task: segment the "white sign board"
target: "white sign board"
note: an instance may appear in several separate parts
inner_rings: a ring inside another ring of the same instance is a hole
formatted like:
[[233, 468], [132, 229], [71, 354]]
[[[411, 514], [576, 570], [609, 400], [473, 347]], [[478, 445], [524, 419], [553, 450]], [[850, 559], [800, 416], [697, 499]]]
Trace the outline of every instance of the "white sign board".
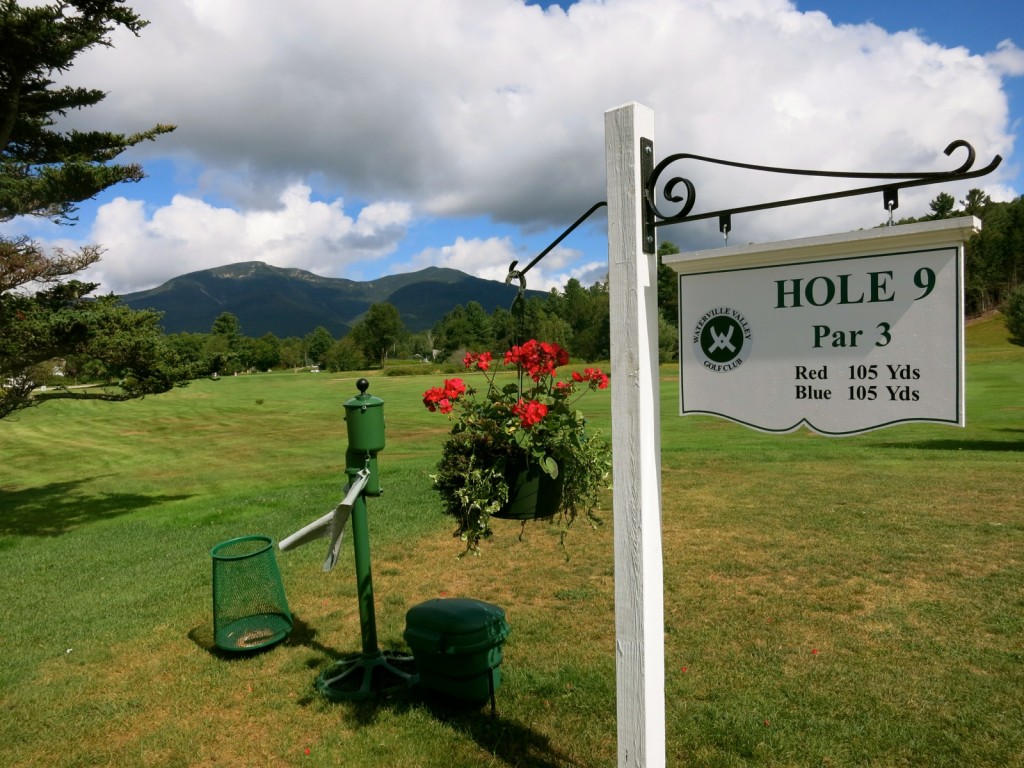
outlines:
[[847, 435], [907, 422], [933, 422], [964, 426], [963, 244], [981, 225], [973, 216], [821, 237], [668, 256], [662, 260], [679, 273], [680, 355], [680, 414], [713, 414], [768, 432], [790, 432], [803, 425], [825, 435]]

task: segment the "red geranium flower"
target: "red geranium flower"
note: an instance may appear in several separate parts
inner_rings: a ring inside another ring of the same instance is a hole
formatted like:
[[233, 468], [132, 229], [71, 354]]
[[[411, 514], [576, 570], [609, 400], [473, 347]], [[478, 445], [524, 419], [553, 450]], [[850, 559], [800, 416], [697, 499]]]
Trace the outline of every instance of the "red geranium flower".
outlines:
[[450, 399], [457, 399], [466, 392], [466, 387], [462, 379], [458, 378], [450, 379], [444, 381], [444, 392], [446, 397]]
[[467, 352], [464, 358], [464, 366], [468, 369], [473, 367], [482, 372], [488, 371], [491, 362], [493, 358], [492, 354], [488, 352], [477, 353]]
[[457, 400], [465, 393], [466, 388], [464, 383], [460, 378], [445, 380], [443, 387], [434, 387], [424, 392], [423, 401], [429, 411], [434, 412], [438, 410], [446, 414], [453, 410], [453, 402]]
[[505, 364], [520, 366], [535, 382], [539, 382], [546, 376], [553, 375], [558, 366], [567, 364], [569, 360], [568, 352], [560, 346], [552, 343], [531, 340], [520, 346], [514, 346], [505, 354]]
[[547, 405], [535, 400], [527, 402], [520, 400], [512, 407], [513, 413], [520, 418], [521, 425], [525, 429], [529, 429], [541, 421], [547, 415], [548, 409]]
[[584, 372], [584, 376], [587, 380], [596, 385], [597, 389], [604, 389], [608, 387], [609, 383], [609, 379], [608, 375], [603, 373], [600, 369], [594, 368], [587, 368]]

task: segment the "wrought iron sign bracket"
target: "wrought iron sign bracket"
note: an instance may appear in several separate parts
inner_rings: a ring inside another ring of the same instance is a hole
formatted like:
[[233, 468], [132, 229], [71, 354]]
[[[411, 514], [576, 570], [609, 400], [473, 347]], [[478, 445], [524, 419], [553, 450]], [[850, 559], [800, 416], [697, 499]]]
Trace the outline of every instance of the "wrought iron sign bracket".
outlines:
[[521, 296], [526, 290], [525, 274], [597, 210], [607, 205], [607, 201], [600, 201], [593, 205], [568, 228], [521, 270], [516, 269], [519, 260], [512, 261], [509, 267], [509, 272], [505, 279], [505, 284], [510, 285], [513, 279], [519, 281], [519, 295]]
[[[643, 251], [648, 255], [656, 252], [655, 229], [661, 226], [718, 217], [720, 231], [727, 237], [731, 227], [732, 215], [774, 208], [882, 192], [884, 207], [892, 221], [892, 213], [898, 206], [898, 190], [905, 188], [970, 179], [986, 175], [995, 170], [1003, 159], [997, 154], [989, 164], [979, 170], [972, 170], [976, 156], [974, 148], [964, 140], [952, 141], [943, 152], [948, 156], [960, 148], [965, 148], [968, 154], [964, 163], [953, 171], [892, 173], [825, 171], [764, 166], [730, 161], [687, 153], [673, 154], [654, 165], [654, 148], [651, 139], [640, 138], [641, 171], [644, 182], [642, 213], [643, 217]], [[680, 176], [671, 176], [659, 190], [660, 178], [666, 169], [675, 162], [686, 159], [769, 173], [833, 178], [887, 180], [882, 183], [846, 190], [695, 214], [690, 214], [696, 201], [696, 191], [692, 181]], [[666, 202], [681, 205], [677, 212], [667, 215], [659, 209], [656, 202], [659, 191]]]

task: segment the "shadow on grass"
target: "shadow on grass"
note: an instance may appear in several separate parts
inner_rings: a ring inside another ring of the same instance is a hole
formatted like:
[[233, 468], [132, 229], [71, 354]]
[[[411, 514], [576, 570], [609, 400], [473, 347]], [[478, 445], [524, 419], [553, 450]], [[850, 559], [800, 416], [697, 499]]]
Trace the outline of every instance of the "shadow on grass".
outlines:
[[959, 439], [953, 438], [886, 443], [882, 442], [875, 443], [872, 447], [948, 451], [975, 451], [998, 452], [1024, 452], [1024, 428], [1012, 427], [1001, 427], [992, 431], [1009, 434], [1009, 438], [1005, 440], [983, 440], [964, 438]]
[[500, 716], [501, 703], [499, 689], [498, 694], [498, 714], [492, 718], [488, 705], [482, 709], [440, 698], [428, 698], [425, 692], [414, 691], [411, 698], [425, 708], [438, 721], [470, 738], [482, 749], [507, 765], [525, 768], [575, 768], [582, 765], [556, 749], [548, 737], [519, 722]]
[[[368, 701], [339, 702], [336, 706], [345, 708], [359, 726], [373, 725], [383, 710], [398, 714], [421, 710], [428, 712], [439, 722], [467, 736], [481, 748], [505, 765], [523, 768], [584, 768], [582, 764], [559, 752], [551, 743], [548, 737], [519, 722], [501, 716], [501, 690], [497, 696], [497, 714], [492, 715], [487, 702], [468, 703], [418, 688], [397, 690]], [[341, 656], [340, 652], [319, 642], [316, 630], [293, 614], [293, 629], [286, 639], [276, 645], [244, 652], [226, 652], [215, 646], [212, 625], [204, 624], [194, 627], [187, 635], [193, 642], [212, 656], [229, 661], [240, 661], [270, 652], [278, 645], [307, 647], [321, 658], [311, 658], [307, 665], [314, 670]], [[309, 706], [322, 699], [317, 691], [311, 690], [309, 695], [298, 700], [299, 706]]]
[[885, 448], [948, 451], [1016, 452], [1024, 452], [1024, 434], [1020, 439], [1005, 441], [961, 439], [963, 440], [951, 439], [926, 440], [911, 442], [887, 443], [877, 443], [874, 447]]
[[525, 768], [580, 768], [584, 765], [558, 750], [547, 736], [518, 721], [501, 715], [502, 699], [500, 688], [496, 696], [496, 711], [492, 712], [489, 702], [467, 702], [418, 686], [411, 689], [401, 689], [378, 699], [343, 703], [357, 724], [364, 726], [372, 724], [385, 709], [392, 713], [402, 714], [415, 710], [428, 712], [436, 721], [466, 736], [503, 765]]
[[548, 737], [521, 723], [501, 715], [501, 690], [497, 695], [497, 715], [492, 715], [488, 703], [468, 703], [414, 687], [412, 690], [392, 694], [387, 697], [370, 701], [339, 704], [346, 707], [359, 725], [371, 725], [377, 718], [381, 710], [385, 708], [393, 713], [402, 714], [415, 710], [426, 711], [440, 723], [472, 740], [500, 764], [522, 768], [583, 768], [584, 764], [574, 760], [554, 747]]
[[[321, 655], [326, 659], [337, 657], [340, 653], [332, 648], [326, 646], [316, 640], [317, 631], [293, 614], [293, 629], [281, 642], [250, 650], [226, 651], [218, 647], [215, 642], [212, 623], [204, 623], [192, 628], [188, 633], [189, 639], [196, 645], [211, 655], [222, 660], [234, 661], [247, 659], [270, 652], [275, 648], [282, 645], [307, 647]], [[306, 665], [315, 669], [321, 662], [313, 658]]]
[[317, 630], [312, 627], [293, 613], [293, 628], [291, 632], [284, 642], [285, 645], [297, 646], [304, 646], [325, 654], [329, 656], [338, 654], [339, 652], [322, 644], [316, 640], [317, 634]]
[[0, 489], [0, 535], [21, 536], [60, 536], [82, 525], [109, 519], [147, 507], [188, 498], [188, 496], [148, 495], [129, 493], [92, 493], [82, 490], [85, 480], [51, 483], [43, 486], [16, 490]]

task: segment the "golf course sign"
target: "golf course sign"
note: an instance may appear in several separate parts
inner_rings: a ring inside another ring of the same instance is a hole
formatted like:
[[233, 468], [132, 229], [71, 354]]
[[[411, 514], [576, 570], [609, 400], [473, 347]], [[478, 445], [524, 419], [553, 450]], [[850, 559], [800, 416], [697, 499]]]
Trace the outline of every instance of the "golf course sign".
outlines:
[[804, 425], [824, 435], [849, 435], [906, 422], [933, 422], [964, 426], [963, 244], [981, 225], [971, 216], [835, 235], [666, 256], [662, 260], [679, 274], [680, 414], [714, 414], [766, 432], [790, 432]]

